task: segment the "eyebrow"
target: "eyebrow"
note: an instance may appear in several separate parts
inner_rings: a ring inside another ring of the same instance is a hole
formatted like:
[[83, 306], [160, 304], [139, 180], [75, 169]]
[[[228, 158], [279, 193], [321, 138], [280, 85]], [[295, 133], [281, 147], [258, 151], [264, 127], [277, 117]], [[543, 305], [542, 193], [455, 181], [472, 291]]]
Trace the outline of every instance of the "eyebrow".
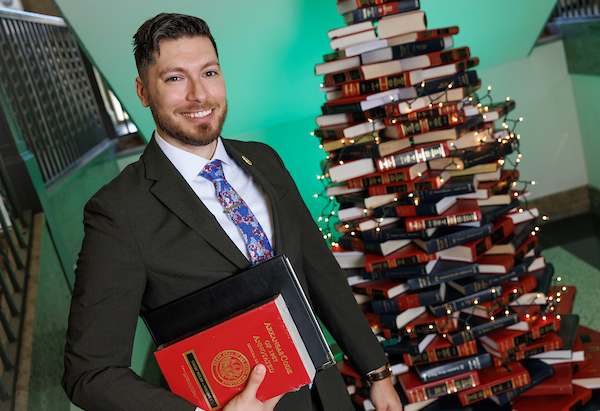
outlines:
[[[167, 68], [159, 73], [159, 76], [162, 76], [167, 73], [174, 72], [183, 72], [187, 71], [187, 70], [181, 67], [167, 67]], [[201, 70], [207, 69], [206, 68], [214, 65], [220, 67], [219, 61], [217, 60], [211, 60], [204, 64], [200, 69]]]

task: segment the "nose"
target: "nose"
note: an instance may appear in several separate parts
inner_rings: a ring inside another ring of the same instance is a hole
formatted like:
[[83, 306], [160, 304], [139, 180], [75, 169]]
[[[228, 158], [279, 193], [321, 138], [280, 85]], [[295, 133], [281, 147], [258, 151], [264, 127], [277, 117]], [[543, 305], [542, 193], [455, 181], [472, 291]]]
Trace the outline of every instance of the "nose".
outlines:
[[207, 89], [204, 85], [200, 79], [191, 79], [188, 86], [188, 91], [187, 100], [202, 103], [208, 99], [209, 94]]

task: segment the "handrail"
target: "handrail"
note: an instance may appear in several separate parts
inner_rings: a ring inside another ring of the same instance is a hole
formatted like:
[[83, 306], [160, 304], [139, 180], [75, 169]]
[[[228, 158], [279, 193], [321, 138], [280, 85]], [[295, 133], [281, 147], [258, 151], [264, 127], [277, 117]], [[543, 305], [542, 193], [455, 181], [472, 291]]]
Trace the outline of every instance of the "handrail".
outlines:
[[559, 0], [556, 5], [556, 7], [552, 17], [552, 20], [559, 22], [567, 20], [572, 21], [577, 20], [584, 21], [593, 18], [595, 19], [600, 18], [600, 0]]
[[45, 15], [34, 13], [5, 8], [0, 7], [0, 17], [10, 18], [14, 19], [19, 20], [49, 24], [66, 27], [66, 24], [62, 18], [53, 16]]

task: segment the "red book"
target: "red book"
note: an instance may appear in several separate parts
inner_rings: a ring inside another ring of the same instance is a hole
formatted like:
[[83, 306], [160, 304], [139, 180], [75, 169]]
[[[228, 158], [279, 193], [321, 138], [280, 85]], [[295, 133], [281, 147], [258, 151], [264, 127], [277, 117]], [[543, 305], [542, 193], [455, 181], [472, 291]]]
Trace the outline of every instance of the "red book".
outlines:
[[445, 249], [437, 252], [439, 259], [452, 261], [475, 262], [487, 251], [492, 247], [492, 243], [490, 235], [482, 238], [466, 243]]
[[358, 188], [367, 187], [375, 185], [379, 185], [395, 183], [403, 181], [408, 181], [416, 179], [419, 175], [427, 170], [426, 163], [420, 163], [386, 172], [380, 172], [373, 173], [360, 177], [345, 181], [348, 188]]
[[[388, 194], [412, 192], [420, 190], [428, 190], [441, 188], [444, 184], [446, 180], [441, 172], [434, 172], [427, 170], [421, 176], [409, 181], [404, 181], [389, 183], [390, 184], [373, 185], [368, 187], [368, 191], [371, 196]], [[448, 175], [448, 172], [443, 174]]]
[[574, 373], [572, 381], [573, 384], [592, 389], [600, 388], [600, 332], [596, 331], [584, 326], [579, 325], [577, 334], [582, 344], [587, 364]]
[[394, 279], [383, 279], [379, 280], [374, 280], [357, 284], [352, 286], [352, 291], [359, 294], [382, 298], [393, 298], [409, 290], [409, 288], [405, 281]]
[[570, 411], [574, 409], [579, 409], [579, 406], [587, 403], [592, 398], [592, 390], [574, 385], [572, 394], [560, 395], [553, 395], [529, 397], [523, 397], [512, 405], [512, 411], [538, 411], [542, 410], [563, 411]]
[[479, 384], [479, 378], [476, 370], [471, 371], [438, 380], [422, 383], [417, 372], [413, 370], [398, 376], [399, 381], [408, 399], [409, 403], [414, 403], [458, 392], [468, 388], [472, 388]]
[[412, 243], [384, 257], [371, 254], [367, 254], [365, 258], [365, 268], [367, 272], [370, 272], [389, 269], [409, 265], [413, 265], [430, 261], [436, 259], [436, 253], [428, 254], [413, 243]]
[[[487, 367], [478, 371], [480, 380], [480, 384], [477, 387], [465, 390], [457, 394], [463, 406], [471, 404], [501, 393], [521, 387], [530, 383], [529, 372], [517, 361], [498, 367]], [[542, 409], [554, 409], [553, 408], [537, 408], [537, 410]]]
[[281, 295], [262, 304], [188, 337], [159, 348], [154, 355], [172, 392], [204, 409], [210, 410], [219, 409], [244, 389], [248, 376], [255, 365], [262, 362], [267, 368], [266, 376], [257, 393], [257, 398], [262, 401], [298, 388], [311, 382], [315, 374], [315, 369]]
[[[549, 289], [549, 296], [552, 296], [554, 300], [555, 298], [554, 305], [555, 308], [554, 313], [559, 314], [569, 314], [571, 313], [577, 291], [577, 287], [572, 285], [551, 285]], [[562, 291], [564, 287], [566, 287], [566, 291]]]
[[[386, 118], [384, 122], [388, 125], [382, 133], [383, 137], [394, 138], [406, 138], [436, 130], [449, 129], [466, 122], [467, 117], [458, 117], [455, 115], [444, 115], [440, 116], [421, 119], [411, 122], [399, 123], [392, 119]], [[443, 138], [439, 138], [438, 140], [443, 140]]]
[[514, 254], [485, 255], [480, 259], [478, 260], [479, 268], [481, 273], [500, 274], [506, 273], [521, 261], [527, 253], [536, 247], [539, 241], [536, 235], [529, 235]]
[[555, 370], [555, 375], [535, 386], [529, 389], [522, 394], [524, 396], [531, 396], [554, 395], [560, 394], [561, 395], [573, 393], [572, 374], [572, 366], [568, 363], [563, 363], [561, 364], [556, 364], [553, 366]]
[[500, 358], [504, 354], [488, 348], [485, 349], [493, 356], [494, 366], [498, 367], [508, 362], [523, 360], [538, 354], [561, 349], [563, 344], [561, 339], [555, 332], [551, 331], [539, 340], [536, 340], [518, 350], [513, 352], [505, 358]]
[[476, 200], [460, 200], [453, 206], [440, 216], [422, 216], [408, 217], [405, 219], [406, 229], [409, 232], [425, 230], [425, 229], [443, 226], [450, 226], [468, 222], [481, 221], [482, 215]]
[[357, 387], [368, 387], [367, 381], [358, 373], [348, 361], [345, 360], [341, 361], [337, 361], [336, 365], [346, 385], [353, 385]]
[[422, 353], [414, 355], [410, 354], [403, 354], [404, 363], [409, 366], [418, 364], [422, 364], [442, 361], [445, 360], [473, 355], [477, 353], [477, 348], [476, 341], [472, 340], [463, 344], [453, 345], [439, 334], [435, 338]]
[[502, 217], [494, 221], [494, 232], [492, 235], [492, 244], [496, 244], [514, 232], [514, 224], [511, 218]]

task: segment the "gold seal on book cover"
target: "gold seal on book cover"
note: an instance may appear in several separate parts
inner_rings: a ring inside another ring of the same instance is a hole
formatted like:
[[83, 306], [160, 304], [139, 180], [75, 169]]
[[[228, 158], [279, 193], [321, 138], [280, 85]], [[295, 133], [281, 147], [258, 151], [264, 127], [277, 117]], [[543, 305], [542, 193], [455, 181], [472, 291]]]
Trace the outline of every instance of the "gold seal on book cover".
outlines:
[[250, 364], [247, 358], [241, 353], [235, 350], [223, 350], [214, 357], [211, 365], [211, 369], [214, 379], [220, 384], [227, 387], [235, 387], [244, 383], [248, 378], [250, 370]]

